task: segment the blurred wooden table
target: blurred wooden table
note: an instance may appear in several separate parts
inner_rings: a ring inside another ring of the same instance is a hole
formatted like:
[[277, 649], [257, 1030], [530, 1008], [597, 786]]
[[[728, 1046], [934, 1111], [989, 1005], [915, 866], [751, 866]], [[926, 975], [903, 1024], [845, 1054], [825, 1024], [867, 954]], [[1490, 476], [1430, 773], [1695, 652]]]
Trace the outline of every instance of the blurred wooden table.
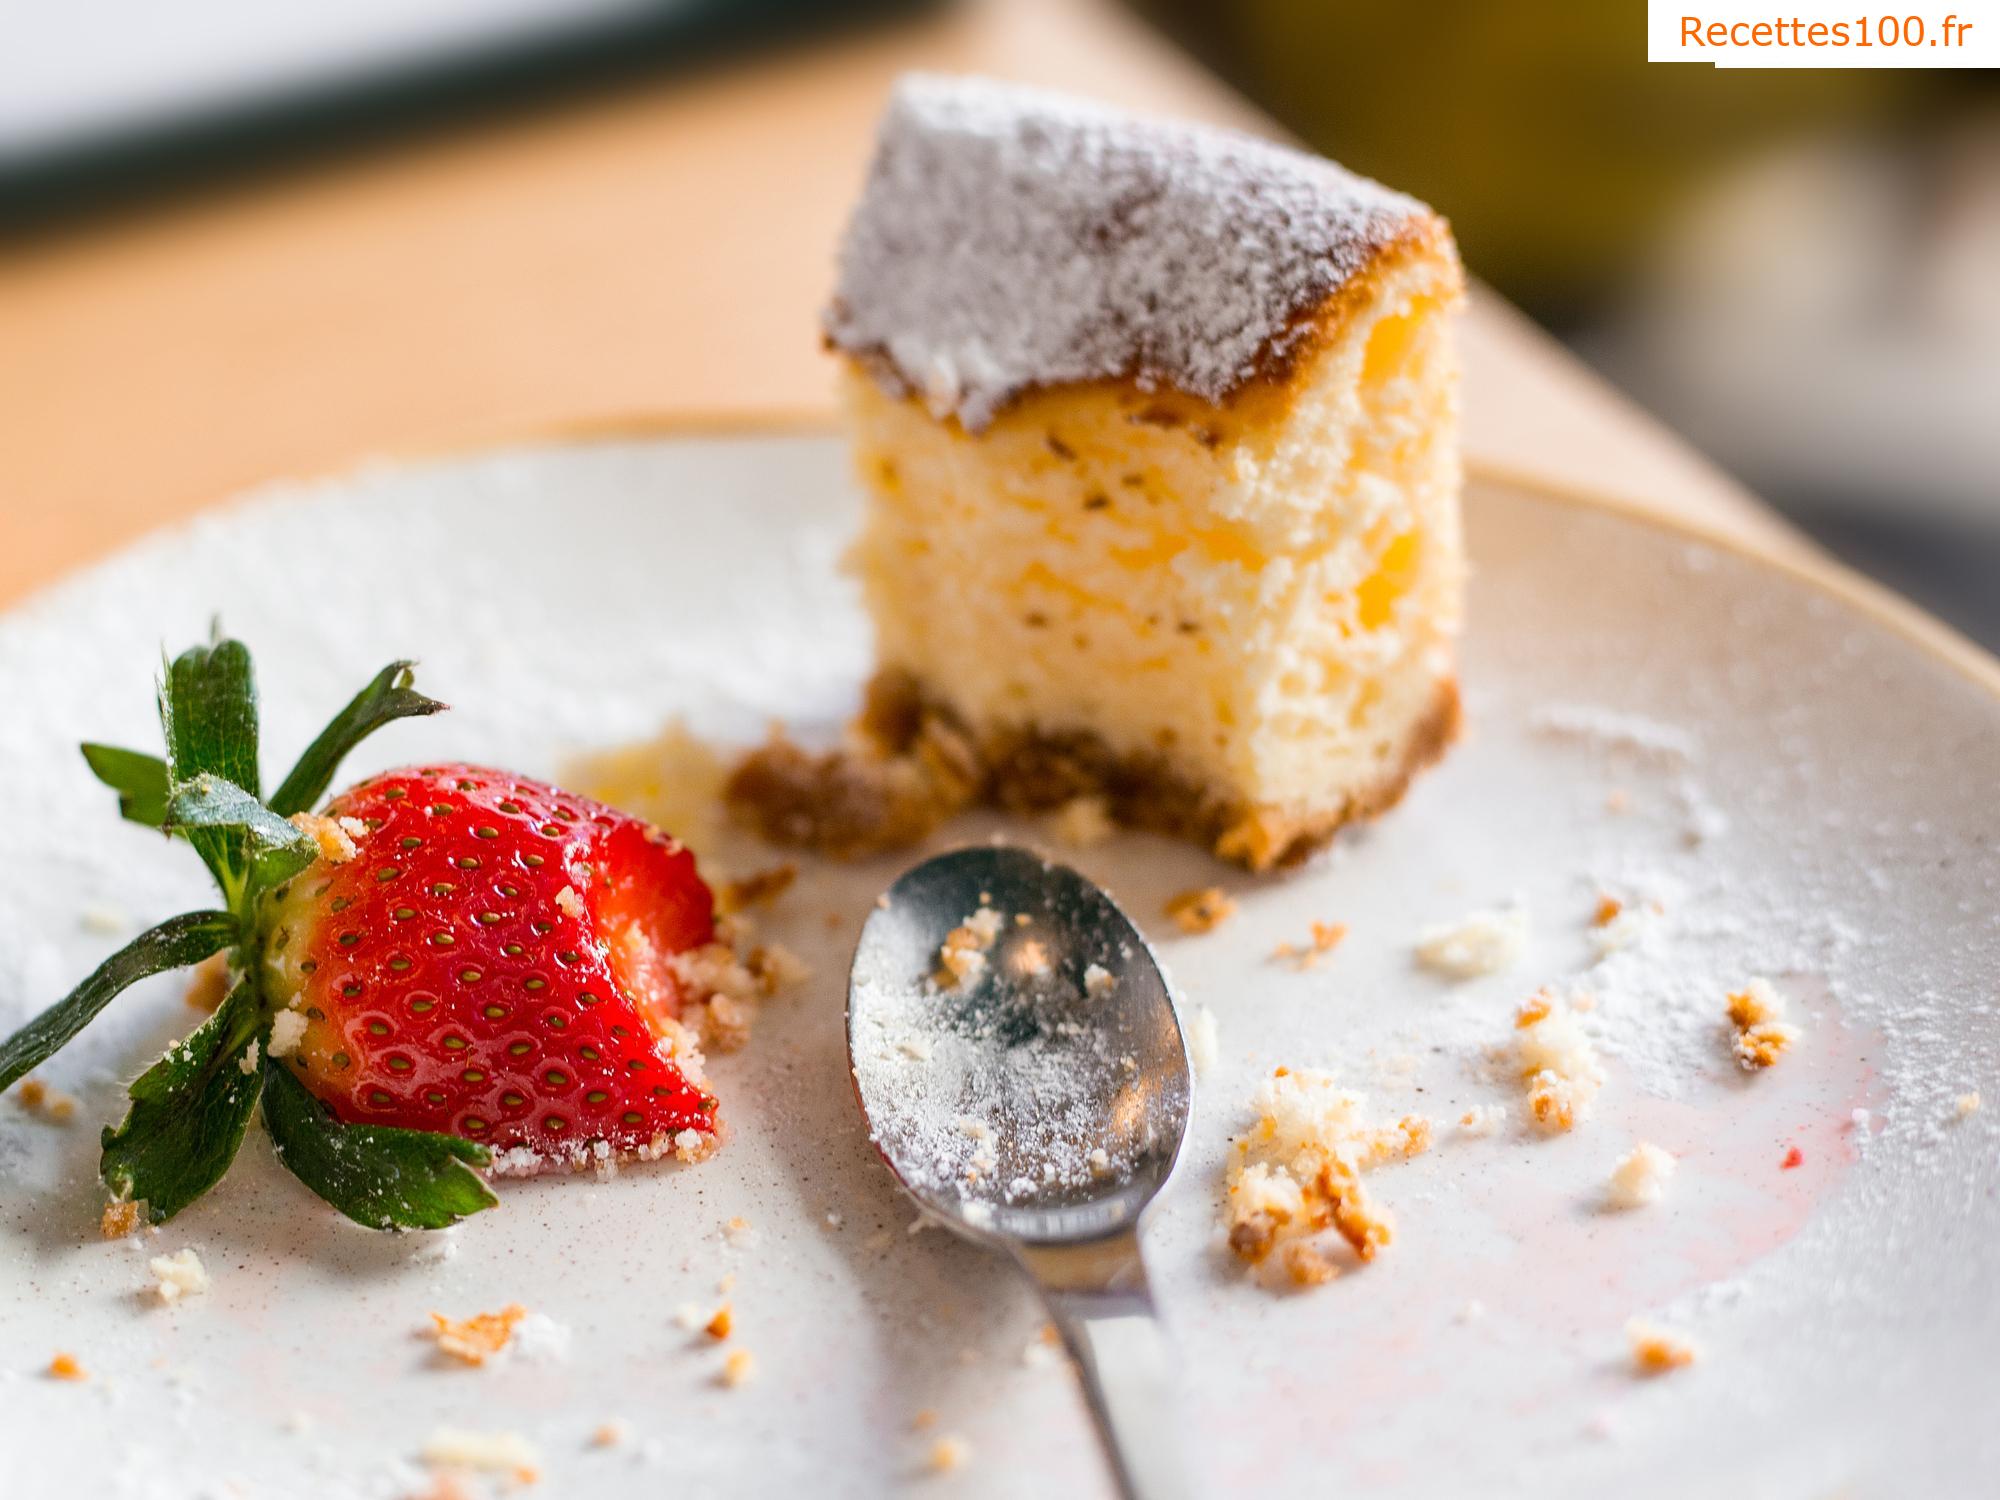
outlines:
[[[969, 0], [935, 17], [809, 50], [757, 59], [229, 191], [15, 249], [0, 259], [0, 602], [9, 601], [144, 532], [263, 479], [340, 469], [364, 458], [505, 440], [629, 419], [818, 421], [831, 413], [829, 370], [815, 336], [837, 230], [862, 173], [874, 118], [891, 77], [905, 66], [988, 72], [1074, 88], [1131, 105], [1270, 129], [1240, 100], [1103, 0]], [[1472, 464], [1620, 496], [1776, 547], [1797, 546], [1783, 526], [1491, 295], [1477, 297], [1468, 321], [1468, 451]]]

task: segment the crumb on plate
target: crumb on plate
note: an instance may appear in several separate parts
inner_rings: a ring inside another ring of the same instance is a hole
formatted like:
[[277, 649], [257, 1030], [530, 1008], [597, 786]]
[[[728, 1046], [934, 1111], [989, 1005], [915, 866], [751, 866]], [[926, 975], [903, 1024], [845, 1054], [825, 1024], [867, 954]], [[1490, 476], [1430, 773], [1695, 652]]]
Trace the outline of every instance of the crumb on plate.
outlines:
[[1585, 1116], [1606, 1078], [1593, 1043], [1583, 1030], [1571, 1006], [1546, 987], [1522, 1003], [1515, 1015], [1515, 1044], [1517, 1069], [1527, 1089], [1530, 1115], [1536, 1125], [1549, 1134], [1571, 1130]]
[[1218, 1022], [1214, 1014], [1206, 1005], [1196, 1005], [1188, 1018], [1186, 1041], [1189, 1058], [1193, 1071], [1198, 1076], [1205, 1076], [1214, 1068], [1219, 1058]]
[[211, 1287], [210, 1279], [196, 1251], [189, 1246], [172, 1255], [153, 1257], [148, 1264], [148, 1270], [155, 1279], [157, 1295], [162, 1303], [171, 1304], [185, 1297], [206, 1293]]
[[1616, 1162], [1607, 1184], [1607, 1199], [1613, 1207], [1627, 1210], [1660, 1202], [1677, 1165], [1675, 1157], [1661, 1148], [1642, 1140]]
[[934, 1441], [928, 1451], [927, 1462], [930, 1469], [938, 1474], [952, 1472], [962, 1467], [970, 1458], [971, 1450], [965, 1439], [954, 1434], [942, 1434]]
[[528, 1314], [521, 1304], [510, 1304], [497, 1312], [478, 1314], [464, 1320], [454, 1320], [436, 1312], [431, 1313], [436, 1343], [440, 1352], [473, 1366], [481, 1366], [508, 1347], [518, 1325]]
[[1349, 930], [1346, 924], [1312, 921], [1310, 925], [1310, 942], [1304, 946], [1296, 945], [1288, 941], [1279, 943], [1272, 953], [1273, 961], [1290, 962], [1300, 971], [1311, 970], [1344, 940]]
[[80, 1382], [88, 1379], [87, 1372], [74, 1354], [60, 1350], [51, 1359], [46, 1369], [46, 1373], [50, 1379], [68, 1382]]
[[1525, 906], [1518, 903], [1474, 912], [1455, 923], [1433, 927], [1420, 934], [1414, 949], [1416, 961], [1424, 967], [1453, 980], [1467, 980], [1496, 973], [1514, 964], [1526, 949], [1529, 933], [1529, 917]]
[[725, 912], [736, 913], [770, 906], [795, 883], [800, 869], [795, 862], [786, 861], [743, 877], [726, 882], [719, 893], [720, 905]]
[[1661, 1327], [1641, 1318], [1633, 1318], [1625, 1327], [1634, 1365], [1643, 1374], [1657, 1374], [1689, 1366], [1699, 1358], [1699, 1351], [1696, 1345], [1684, 1335]]
[[100, 1235], [108, 1241], [129, 1237], [141, 1227], [143, 1214], [140, 1203], [126, 1199], [114, 1199], [106, 1203], [100, 1221]]
[[1393, 1217], [1373, 1203], [1360, 1182], [1361, 1174], [1386, 1161], [1414, 1157], [1430, 1147], [1433, 1127], [1424, 1116], [1408, 1115], [1387, 1128], [1364, 1122], [1365, 1097], [1342, 1087], [1325, 1071], [1278, 1069], [1260, 1084], [1252, 1103], [1259, 1117], [1231, 1151], [1224, 1214], [1230, 1248], [1242, 1259], [1258, 1265], [1277, 1250], [1286, 1273], [1299, 1285], [1329, 1280], [1331, 1264], [1322, 1253], [1293, 1252], [1289, 1247], [1332, 1227], [1363, 1262], [1371, 1260], [1393, 1237]]
[[1506, 1107], [1498, 1104], [1482, 1104], [1468, 1107], [1460, 1116], [1456, 1124], [1462, 1134], [1477, 1138], [1490, 1137], [1503, 1128], [1507, 1119]]
[[721, 1382], [728, 1388], [739, 1388], [755, 1378], [757, 1366], [755, 1357], [748, 1349], [738, 1348], [731, 1351], [725, 1360], [721, 1374]]
[[1165, 913], [1185, 934], [1198, 935], [1212, 931], [1235, 913], [1237, 904], [1219, 885], [1182, 891], [1166, 902]]
[[420, 1460], [429, 1467], [501, 1474], [523, 1485], [539, 1482], [542, 1463], [538, 1451], [528, 1439], [515, 1431], [478, 1431], [447, 1427], [435, 1428], [419, 1452]]
[[1801, 1034], [1798, 1028], [1786, 1021], [1787, 1005], [1785, 998], [1768, 979], [1755, 976], [1740, 991], [1732, 992], [1727, 996], [1727, 1018], [1733, 1030], [1732, 1050], [1740, 1065], [1746, 1070], [1755, 1071], [1769, 1068], [1796, 1044]]

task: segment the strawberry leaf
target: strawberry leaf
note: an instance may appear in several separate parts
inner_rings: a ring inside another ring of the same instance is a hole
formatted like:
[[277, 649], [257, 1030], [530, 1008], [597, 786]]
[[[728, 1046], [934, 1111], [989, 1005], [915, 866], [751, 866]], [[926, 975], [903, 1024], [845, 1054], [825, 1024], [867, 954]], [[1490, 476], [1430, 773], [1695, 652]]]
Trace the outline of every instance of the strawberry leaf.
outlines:
[[79, 986], [0, 1045], [0, 1092], [66, 1045], [124, 989], [150, 975], [196, 963], [234, 943], [239, 935], [238, 922], [227, 912], [203, 911], [180, 915], [140, 935], [106, 961]]
[[263, 1083], [263, 1072], [253, 1059], [261, 1019], [254, 987], [245, 982], [234, 989], [215, 1013], [130, 1085], [131, 1108], [121, 1125], [102, 1134], [101, 1178], [116, 1198], [145, 1201], [151, 1223], [164, 1223], [208, 1190], [225, 1174], [240, 1145]]
[[164, 821], [168, 794], [168, 774], [166, 765], [160, 758], [146, 753], [86, 742], [80, 747], [89, 767], [99, 780], [119, 793], [120, 815], [133, 821], [158, 829]]
[[498, 1199], [471, 1167], [484, 1165], [491, 1159], [487, 1149], [459, 1137], [390, 1127], [340, 1122], [280, 1062], [267, 1059], [263, 1118], [281, 1161], [311, 1190], [350, 1219], [372, 1229], [440, 1229], [497, 1204]]
[[270, 808], [282, 816], [312, 809], [323, 798], [342, 760], [371, 733], [400, 718], [428, 715], [445, 710], [447, 705], [413, 691], [413, 662], [397, 660], [385, 668], [342, 709], [301, 756], [296, 766], [269, 799]]
[[277, 884], [310, 865], [319, 852], [315, 838], [277, 815], [240, 786], [216, 776], [204, 774], [177, 786], [168, 800], [165, 828], [194, 840], [211, 831], [229, 831], [235, 838], [238, 855], [261, 886]]
[[[246, 790], [254, 801], [259, 792], [257, 695], [250, 653], [239, 641], [218, 638], [211, 646], [190, 648], [170, 664], [160, 688], [159, 709], [167, 746], [170, 788], [209, 774]], [[248, 864], [240, 830], [226, 825], [191, 831], [189, 838], [233, 904], [242, 891]]]

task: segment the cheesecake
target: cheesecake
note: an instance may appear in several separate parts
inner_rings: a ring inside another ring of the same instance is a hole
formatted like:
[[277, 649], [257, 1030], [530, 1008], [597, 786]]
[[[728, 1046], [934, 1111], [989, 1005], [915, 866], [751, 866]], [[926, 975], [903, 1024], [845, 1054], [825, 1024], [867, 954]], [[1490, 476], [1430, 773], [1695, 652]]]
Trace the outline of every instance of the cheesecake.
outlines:
[[1090, 102], [987, 80], [911, 75], [896, 85], [844, 244], [823, 333], [835, 354], [866, 506], [851, 562], [874, 626], [879, 671], [851, 744], [828, 756], [779, 742], [738, 768], [730, 798], [772, 837], [854, 853], [902, 840], [974, 799], [1037, 812], [1093, 799], [1120, 824], [1184, 835], [1253, 870], [1298, 860], [1350, 821], [1385, 810], [1453, 738], [1460, 716], [1453, 658], [1463, 589], [1453, 317], [1464, 283], [1448, 225], [1424, 205], [1314, 156], [1236, 133], [1127, 115]]

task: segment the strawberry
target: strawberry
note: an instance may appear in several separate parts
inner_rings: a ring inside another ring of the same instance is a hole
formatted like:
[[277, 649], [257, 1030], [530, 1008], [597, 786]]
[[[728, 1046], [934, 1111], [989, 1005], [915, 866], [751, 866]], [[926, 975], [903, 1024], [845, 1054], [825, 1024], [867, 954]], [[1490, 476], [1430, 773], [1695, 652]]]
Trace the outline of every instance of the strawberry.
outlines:
[[687, 849], [603, 805], [506, 773], [452, 763], [379, 775], [335, 797], [326, 814], [353, 833], [354, 856], [315, 865], [265, 898], [264, 991], [269, 1004], [296, 1017], [272, 1043], [308, 1090], [344, 1120], [458, 1134], [504, 1152], [524, 1148], [542, 1160], [576, 1160], [587, 1144], [602, 1141], [614, 1152], [657, 1156], [678, 1137], [684, 1153], [708, 1140], [716, 1105], [675, 1059], [688, 1040], [678, 1024], [682, 990], [666, 960], [714, 940], [713, 901]]
[[0, 1092], [59, 1050], [123, 990], [143, 977], [226, 954], [228, 987], [216, 1011], [133, 1082], [125, 1121], [104, 1132], [100, 1174], [115, 1199], [163, 1223], [220, 1180], [259, 1108], [280, 1160], [311, 1189], [355, 1221], [377, 1228], [441, 1228], [498, 1202], [476, 1168], [557, 1162], [575, 1164], [602, 1154], [699, 1156], [714, 1139], [715, 1102], [698, 1081], [698, 1058], [678, 1020], [685, 995], [677, 956], [714, 957], [714, 901], [689, 852], [660, 833], [597, 803], [503, 772], [453, 764], [382, 774], [341, 794], [314, 816], [345, 754], [385, 724], [445, 707], [413, 690], [410, 662], [391, 663], [336, 716], [269, 796], [260, 789], [257, 693], [248, 649], [221, 637], [171, 661], [158, 691], [166, 757], [91, 743], [82, 748], [92, 772], [118, 793], [122, 816], [191, 843], [218, 883], [221, 906], [172, 918], [134, 939], [63, 999], [0, 1044]]

